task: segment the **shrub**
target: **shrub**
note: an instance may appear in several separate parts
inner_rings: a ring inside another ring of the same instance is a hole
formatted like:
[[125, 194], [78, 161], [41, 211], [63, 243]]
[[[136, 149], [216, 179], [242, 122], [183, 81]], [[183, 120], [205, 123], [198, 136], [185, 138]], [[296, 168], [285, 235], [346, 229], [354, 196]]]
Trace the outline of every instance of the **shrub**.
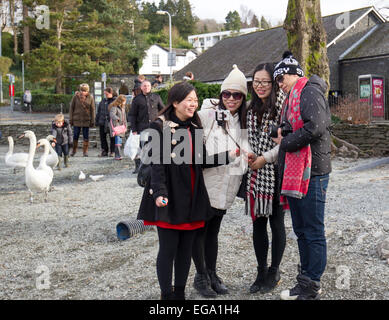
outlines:
[[[190, 81], [191, 84], [195, 87], [199, 101], [199, 107], [201, 107], [203, 100], [209, 98], [216, 98], [220, 95], [220, 91], [221, 85], [219, 84], [205, 84], [201, 82], [197, 81]], [[170, 87], [166, 86], [168, 87], [155, 91], [155, 92], [160, 95], [161, 98], [165, 105], [167, 104], [168, 90]]]
[[[62, 113], [68, 113], [70, 104], [72, 97], [72, 95], [61, 94], [57, 94], [45, 93], [39, 90], [31, 92], [32, 96], [32, 110], [35, 112], [42, 112], [57, 113], [61, 112], [61, 103], [62, 105]], [[16, 92], [15, 95], [17, 97], [23, 98], [23, 92]]]
[[338, 118], [342, 121], [354, 124], [367, 124], [371, 122], [370, 108], [368, 104], [361, 102], [356, 98], [352, 96], [343, 97], [339, 98], [338, 104], [332, 108], [332, 114]]

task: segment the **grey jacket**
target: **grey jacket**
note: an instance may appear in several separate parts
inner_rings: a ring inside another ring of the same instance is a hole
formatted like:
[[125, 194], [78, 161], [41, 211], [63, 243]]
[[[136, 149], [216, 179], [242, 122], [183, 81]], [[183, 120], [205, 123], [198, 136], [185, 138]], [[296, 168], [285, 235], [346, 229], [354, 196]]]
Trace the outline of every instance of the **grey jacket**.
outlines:
[[[122, 108], [118, 106], [114, 106], [109, 109], [110, 121], [111, 119], [112, 125], [110, 123], [110, 136], [114, 136], [112, 135], [113, 131], [112, 126], [113, 124], [114, 127], [122, 125], [127, 125], [126, 112], [124, 107], [122, 110]], [[122, 138], [125, 137], [125, 133], [124, 133], [120, 135]]]

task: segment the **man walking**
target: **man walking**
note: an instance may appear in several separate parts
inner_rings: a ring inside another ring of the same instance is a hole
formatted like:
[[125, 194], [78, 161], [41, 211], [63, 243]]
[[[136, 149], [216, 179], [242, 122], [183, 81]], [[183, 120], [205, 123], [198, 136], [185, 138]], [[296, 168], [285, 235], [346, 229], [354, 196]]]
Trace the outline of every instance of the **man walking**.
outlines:
[[324, 80], [315, 75], [308, 80], [298, 62], [290, 52], [285, 52], [282, 61], [277, 64], [273, 76], [283, 91], [288, 95], [283, 108], [281, 120], [281, 126], [278, 130], [278, 138], [273, 140], [280, 144], [278, 160], [281, 180], [281, 195], [285, 196], [290, 207], [293, 229], [297, 237], [300, 260], [296, 287], [281, 292], [281, 300], [312, 300], [320, 299], [320, 280], [326, 266], [327, 252], [324, 224], [324, 216], [327, 187], [331, 170], [330, 148], [330, 134], [329, 127], [331, 122], [329, 105], [325, 96], [327, 85]]
[[[133, 99], [130, 110], [128, 114], [128, 122], [130, 123], [132, 134], [141, 134], [141, 132], [149, 127], [150, 123], [156, 119], [159, 111], [163, 109], [164, 105], [159, 95], [155, 93], [151, 93], [151, 83], [146, 80], [141, 83], [141, 94], [138, 95]], [[135, 159], [135, 169], [132, 173], [137, 173], [140, 165], [140, 159]]]

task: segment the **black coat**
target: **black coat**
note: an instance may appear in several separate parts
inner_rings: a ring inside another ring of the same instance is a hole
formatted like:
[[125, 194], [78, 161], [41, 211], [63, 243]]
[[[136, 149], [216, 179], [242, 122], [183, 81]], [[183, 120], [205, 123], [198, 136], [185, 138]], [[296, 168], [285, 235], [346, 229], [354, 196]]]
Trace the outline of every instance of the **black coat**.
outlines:
[[149, 103], [155, 115], [165, 107], [159, 95], [154, 93], [151, 93], [146, 96], [142, 93], [134, 98], [132, 102], [130, 110], [127, 117], [129, 124], [130, 122], [131, 130], [138, 133], [148, 128], [151, 122], [155, 120], [150, 118], [148, 105]]
[[278, 161], [280, 172], [280, 177], [283, 177], [285, 154], [287, 152], [295, 152], [310, 143], [312, 156], [311, 176], [324, 175], [331, 172], [331, 139], [330, 135], [331, 115], [329, 106], [325, 94], [327, 86], [324, 80], [315, 75], [311, 77], [302, 91], [300, 99], [300, 106], [301, 116], [304, 123], [303, 127], [288, 135], [282, 139], [279, 151]]
[[115, 100], [115, 97], [111, 98], [108, 98], [110, 99], [105, 98], [99, 103], [97, 112], [95, 122], [97, 126], [104, 126], [106, 121], [110, 122], [109, 121], [110, 117], [109, 116], [108, 106]]
[[[192, 124], [189, 127], [192, 134], [192, 143], [194, 150], [192, 159], [195, 176], [194, 192], [192, 197], [191, 186], [191, 172], [189, 163], [175, 164], [173, 158], [170, 164], [156, 164], [158, 159], [161, 163], [164, 156], [168, 158], [178, 149], [182, 148], [184, 141], [189, 141], [183, 139], [176, 141], [177, 137], [171, 132], [172, 128], [163, 124], [159, 119], [150, 124], [150, 128], [158, 131], [161, 143], [159, 147], [162, 152], [152, 159], [151, 170], [151, 180], [145, 187], [138, 215], [138, 219], [150, 221], [161, 221], [173, 224], [189, 223], [199, 221], [205, 221], [211, 218], [213, 215], [208, 195], [204, 181], [202, 169], [205, 167], [212, 167], [229, 163], [228, 152], [212, 156], [207, 156], [203, 140], [203, 134], [194, 134], [199, 128]], [[168, 198], [168, 206], [158, 208], [155, 204], [155, 200], [160, 196]], [[162, 136], [170, 138], [170, 147], [163, 148]], [[173, 129], [186, 129], [186, 127], [180, 124]]]

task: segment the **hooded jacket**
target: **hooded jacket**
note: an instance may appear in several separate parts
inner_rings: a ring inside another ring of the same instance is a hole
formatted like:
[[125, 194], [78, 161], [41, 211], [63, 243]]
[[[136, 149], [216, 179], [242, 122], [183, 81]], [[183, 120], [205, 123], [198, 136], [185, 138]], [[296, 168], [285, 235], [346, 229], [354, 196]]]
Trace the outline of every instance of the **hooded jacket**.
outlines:
[[325, 175], [331, 172], [331, 140], [330, 133], [331, 115], [329, 105], [325, 96], [327, 85], [324, 80], [314, 74], [309, 80], [301, 93], [300, 102], [300, 110], [302, 119], [304, 122], [304, 126], [283, 138], [280, 145], [278, 159], [280, 173], [280, 177], [283, 177], [285, 154], [287, 152], [295, 152], [310, 143], [312, 156], [311, 176]]

